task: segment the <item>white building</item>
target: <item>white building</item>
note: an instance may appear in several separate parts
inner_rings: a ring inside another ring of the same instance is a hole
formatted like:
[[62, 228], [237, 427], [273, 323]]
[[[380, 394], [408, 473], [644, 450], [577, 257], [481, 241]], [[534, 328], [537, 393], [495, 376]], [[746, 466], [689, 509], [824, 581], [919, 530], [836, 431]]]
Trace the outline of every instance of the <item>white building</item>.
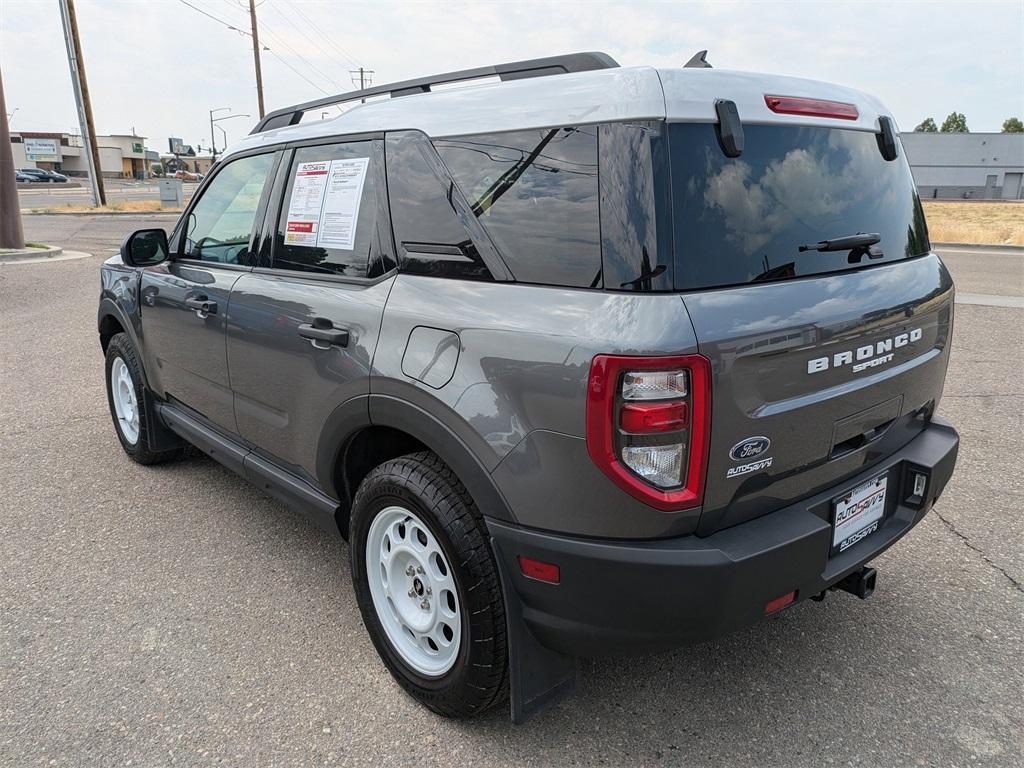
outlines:
[[[70, 176], [88, 176], [88, 160], [85, 154], [86, 150], [81, 136], [63, 133], [20, 132], [10, 134], [15, 168], [37, 167], [60, 172]], [[145, 178], [149, 176], [151, 162], [146, 155], [145, 137], [115, 134], [116, 135], [97, 135], [101, 176], [108, 178]]]
[[1024, 133], [935, 133], [914, 132], [900, 134], [921, 197], [925, 199], [939, 198], [974, 199], [1024, 199]]

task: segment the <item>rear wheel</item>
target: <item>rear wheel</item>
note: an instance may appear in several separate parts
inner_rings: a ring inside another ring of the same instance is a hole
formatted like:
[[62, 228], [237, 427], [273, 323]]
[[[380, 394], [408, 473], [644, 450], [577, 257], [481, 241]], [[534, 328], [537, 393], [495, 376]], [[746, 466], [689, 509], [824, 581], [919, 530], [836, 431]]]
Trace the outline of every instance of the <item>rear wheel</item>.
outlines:
[[127, 334], [122, 332], [113, 336], [108, 345], [106, 353], [106, 383], [110, 412], [119, 439], [126, 454], [138, 463], [148, 465], [172, 460], [182, 457], [184, 446], [158, 452], [149, 450], [148, 434], [152, 426], [149, 422], [144, 404], [142, 371], [135, 348]]
[[462, 483], [435, 454], [424, 452], [396, 458], [377, 467], [362, 481], [353, 503], [351, 534], [353, 581], [363, 620], [384, 663], [405, 690], [435, 712], [450, 717], [467, 717], [484, 711], [505, 698], [507, 689], [507, 659], [504, 609], [498, 574], [482, 519]]

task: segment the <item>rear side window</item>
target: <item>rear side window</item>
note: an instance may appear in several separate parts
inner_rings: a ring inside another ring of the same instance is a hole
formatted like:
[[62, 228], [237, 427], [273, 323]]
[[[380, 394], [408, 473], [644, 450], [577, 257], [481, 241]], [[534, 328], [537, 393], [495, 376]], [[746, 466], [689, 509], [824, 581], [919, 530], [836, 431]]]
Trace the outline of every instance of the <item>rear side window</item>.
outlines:
[[[893, 162], [883, 159], [874, 133], [844, 129], [774, 125], [744, 125], [745, 147], [740, 158], [727, 158], [719, 148], [713, 124], [669, 124], [673, 205], [676, 288], [682, 290], [726, 286], [842, 271], [924, 254], [930, 248], [921, 205], [903, 151]], [[799, 251], [799, 246], [863, 233], [880, 234], [874, 258], [852, 252]]]
[[433, 140], [434, 146], [470, 204], [471, 210], [491, 237], [516, 280], [523, 282], [576, 287], [594, 287], [601, 284], [601, 256], [598, 172], [598, 126], [584, 126], [486, 134]]
[[380, 159], [375, 153], [372, 140], [298, 148], [295, 152], [279, 217], [272, 262], [273, 268], [352, 277], [367, 277], [377, 241], [376, 228], [378, 214], [376, 178]]
[[432, 165], [427, 153], [433, 152], [429, 141], [415, 131], [391, 133], [386, 137], [387, 179], [394, 234], [398, 246], [401, 270], [405, 273], [458, 279], [491, 280], [492, 276], [458, 214], [454, 200], [453, 182], [443, 179]]

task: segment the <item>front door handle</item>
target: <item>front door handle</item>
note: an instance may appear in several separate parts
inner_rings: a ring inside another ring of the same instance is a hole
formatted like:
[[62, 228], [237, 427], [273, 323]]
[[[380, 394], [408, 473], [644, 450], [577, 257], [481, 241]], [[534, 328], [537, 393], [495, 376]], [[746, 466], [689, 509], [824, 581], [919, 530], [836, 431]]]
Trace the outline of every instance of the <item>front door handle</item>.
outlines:
[[314, 318], [313, 323], [301, 324], [298, 330], [300, 336], [310, 341], [315, 348], [325, 349], [330, 346], [347, 347], [349, 340], [349, 330], [336, 328], [330, 320], [323, 318]]
[[217, 302], [210, 300], [204, 296], [192, 298], [185, 299], [186, 306], [195, 311], [199, 317], [204, 318], [212, 314], [217, 314]]

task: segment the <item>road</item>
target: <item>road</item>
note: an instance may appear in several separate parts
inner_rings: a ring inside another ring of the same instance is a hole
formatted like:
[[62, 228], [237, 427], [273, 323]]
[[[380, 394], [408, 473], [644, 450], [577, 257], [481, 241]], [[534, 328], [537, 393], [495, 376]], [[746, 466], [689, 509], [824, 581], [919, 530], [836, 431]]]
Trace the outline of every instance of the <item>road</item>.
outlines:
[[[641, 659], [584, 661], [578, 694], [524, 726], [512, 727], [502, 711], [469, 723], [444, 721], [418, 706], [391, 681], [364, 632], [350, 586], [347, 545], [324, 534], [203, 456], [148, 470], [132, 464], [120, 452], [107, 411], [95, 318], [98, 264], [142, 218], [30, 216], [25, 222], [28, 237], [96, 253], [93, 258], [53, 263], [0, 265], [0, 462], [0, 766], [226, 765], [541, 766], [551, 765], [896, 766], [1020, 766], [1024, 758], [1024, 465], [1021, 448], [1024, 395], [1019, 376], [1024, 309], [960, 303], [942, 414], [962, 431], [959, 467], [939, 504], [909, 536], [877, 560], [879, 589], [869, 601], [834, 593], [822, 604], [810, 602], [720, 640]], [[1019, 262], [984, 252], [949, 258], [959, 283], [984, 296], [1020, 295]]]
[[[82, 179], [83, 187], [73, 187], [57, 183], [38, 185], [33, 188], [22, 188], [18, 190], [19, 203], [21, 210], [62, 208], [68, 206], [90, 206], [92, 202], [91, 191], [86, 181]], [[104, 186], [107, 203], [142, 200], [159, 200], [159, 187], [155, 181], [141, 182], [106, 179]], [[198, 184], [186, 181], [183, 185], [183, 192], [186, 200], [191, 197]]]

